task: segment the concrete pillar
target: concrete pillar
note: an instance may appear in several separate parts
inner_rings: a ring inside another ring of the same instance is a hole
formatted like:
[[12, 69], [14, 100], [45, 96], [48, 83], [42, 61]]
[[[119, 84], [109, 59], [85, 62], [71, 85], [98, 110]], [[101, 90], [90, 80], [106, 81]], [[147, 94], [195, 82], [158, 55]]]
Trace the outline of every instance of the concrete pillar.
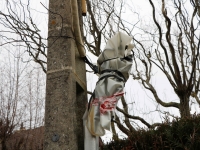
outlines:
[[45, 125], [44, 146], [44, 150], [82, 150], [84, 146], [82, 119], [85, 108], [87, 102], [86, 91], [86, 80], [85, 65], [81, 58], [79, 57], [74, 39], [68, 37], [73, 37], [72, 19], [71, 0], [49, 0], [49, 19], [48, 43], [47, 66], [46, 94], [45, 113]]

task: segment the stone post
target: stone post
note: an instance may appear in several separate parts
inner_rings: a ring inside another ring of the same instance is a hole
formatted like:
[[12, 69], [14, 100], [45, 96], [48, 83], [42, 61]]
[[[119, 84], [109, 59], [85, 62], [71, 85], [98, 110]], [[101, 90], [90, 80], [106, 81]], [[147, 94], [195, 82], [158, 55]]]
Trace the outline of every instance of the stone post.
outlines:
[[73, 34], [72, 13], [71, 6], [71, 0], [49, 0], [49, 14], [48, 37], [48, 43], [47, 66], [46, 92], [45, 115], [45, 125], [44, 146], [44, 150], [83, 150], [84, 146], [82, 118], [85, 108], [87, 102], [86, 89], [86, 80], [85, 65], [79, 56], [76, 46], [75, 41], [72, 37], [74, 37]]

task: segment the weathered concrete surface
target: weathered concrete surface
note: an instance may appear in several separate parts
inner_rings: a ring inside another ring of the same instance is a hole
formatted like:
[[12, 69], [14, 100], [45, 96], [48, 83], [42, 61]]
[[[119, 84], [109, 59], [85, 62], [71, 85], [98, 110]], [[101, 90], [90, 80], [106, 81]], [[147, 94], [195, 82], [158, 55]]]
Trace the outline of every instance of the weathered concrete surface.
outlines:
[[87, 101], [86, 92], [86, 81], [85, 66], [84, 62], [80, 59], [77, 51], [74, 39], [67, 37], [73, 37], [72, 24], [72, 15], [70, 3], [70, 0], [49, 0], [49, 10], [55, 13], [49, 13], [49, 19], [48, 46], [49, 46], [47, 58], [47, 74], [46, 93], [45, 116], [45, 127], [44, 146], [44, 150], [83, 150], [84, 146], [83, 145], [83, 134], [82, 117], [85, 110], [85, 106]]

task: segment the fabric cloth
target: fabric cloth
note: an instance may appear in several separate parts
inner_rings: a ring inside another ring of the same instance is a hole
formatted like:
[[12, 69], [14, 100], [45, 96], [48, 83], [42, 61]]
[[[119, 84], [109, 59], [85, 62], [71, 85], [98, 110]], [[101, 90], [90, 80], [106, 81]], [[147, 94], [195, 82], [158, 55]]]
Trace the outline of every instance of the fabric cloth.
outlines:
[[98, 137], [105, 135], [105, 130], [111, 130], [111, 121], [114, 117], [115, 111], [114, 113], [118, 100], [124, 95], [123, 91], [125, 83], [128, 78], [128, 74], [132, 66], [132, 60], [131, 49], [133, 48], [133, 44], [131, 44], [132, 37], [129, 36], [121, 32], [116, 33], [111, 39], [109, 39], [103, 51], [100, 55], [97, 61], [98, 66], [100, 75], [93, 94], [91, 98], [87, 109], [83, 117], [85, 137], [85, 150], [99, 150], [98, 144], [99, 146]]

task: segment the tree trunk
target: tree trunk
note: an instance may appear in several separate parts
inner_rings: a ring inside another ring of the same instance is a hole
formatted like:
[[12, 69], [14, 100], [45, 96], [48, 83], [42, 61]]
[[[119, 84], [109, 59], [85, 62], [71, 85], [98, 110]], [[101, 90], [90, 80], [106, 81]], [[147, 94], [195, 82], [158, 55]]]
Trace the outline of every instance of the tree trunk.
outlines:
[[179, 95], [180, 101], [180, 105], [179, 109], [181, 117], [181, 118], [190, 117], [190, 112], [189, 101], [189, 97], [186, 95], [181, 95], [180, 97]]
[[113, 121], [111, 121], [111, 127], [113, 135], [112, 139], [115, 141], [119, 140], [118, 134], [117, 134], [115, 129], [115, 125]]
[[6, 143], [6, 139], [2, 139], [1, 143], [2, 149], [3, 150], [7, 150]]

